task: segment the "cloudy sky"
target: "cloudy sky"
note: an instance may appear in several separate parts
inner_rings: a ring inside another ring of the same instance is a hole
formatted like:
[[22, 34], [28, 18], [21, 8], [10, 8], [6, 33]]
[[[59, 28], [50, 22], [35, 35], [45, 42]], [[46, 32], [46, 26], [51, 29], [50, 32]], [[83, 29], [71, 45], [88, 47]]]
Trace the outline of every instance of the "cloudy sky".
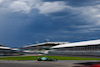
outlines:
[[18, 47], [23, 46], [27, 44], [34, 43], [37, 41], [43, 42], [45, 40], [43, 39], [48, 39], [51, 41], [67, 41], [72, 42], [88, 40], [99, 39], [100, 37], [100, 0], [0, 0], [0, 44], [7, 45], [5, 46]]

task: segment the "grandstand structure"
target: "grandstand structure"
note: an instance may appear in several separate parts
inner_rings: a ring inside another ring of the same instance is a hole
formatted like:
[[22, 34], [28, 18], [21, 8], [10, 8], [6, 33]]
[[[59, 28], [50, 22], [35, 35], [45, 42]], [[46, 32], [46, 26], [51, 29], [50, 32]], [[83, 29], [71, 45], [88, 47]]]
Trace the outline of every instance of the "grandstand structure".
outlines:
[[80, 55], [93, 56], [100, 56], [100, 39], [98, 40], [92, 40], [88, 41], [78, 42], [66, 44], [57, 45], [52, 47], [51, 46], [52, 50], [48, 52], [50, 53], [48, 54], [59, 54], [64, 55], [62, 54], [67, 55]]
[[19, 55], [18, 49], [14, 48], [7, 47], [3, 45], [0, 45], [0, 56], [12, 56], [13, 55], [14, 56]]
[[45, 42], [43, 43], [39, 43], [26, 46], [25, 46], [20, 49], [23, 49], [23, 52], [26, 53], [39, 54], [47, 53], [51, 48], [51, 47], [62, 44], [68, 44], [70, 42]]

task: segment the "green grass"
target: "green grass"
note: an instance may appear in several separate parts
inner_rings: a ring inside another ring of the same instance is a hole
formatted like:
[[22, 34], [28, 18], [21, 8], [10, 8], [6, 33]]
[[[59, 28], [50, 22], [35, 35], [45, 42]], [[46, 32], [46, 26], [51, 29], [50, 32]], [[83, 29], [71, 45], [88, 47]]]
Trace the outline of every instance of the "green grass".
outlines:
[[[69, 57], [57, 56], [45, 56], [49, 58], [54, 58], [60, 60], [100, 60], [99, 58], [88, 58], [76, 57]], [[1, 57], [0, 60], [37, 60], [37, 57], [44, 57], [42, 56], [21, 56], [19, 57]]]

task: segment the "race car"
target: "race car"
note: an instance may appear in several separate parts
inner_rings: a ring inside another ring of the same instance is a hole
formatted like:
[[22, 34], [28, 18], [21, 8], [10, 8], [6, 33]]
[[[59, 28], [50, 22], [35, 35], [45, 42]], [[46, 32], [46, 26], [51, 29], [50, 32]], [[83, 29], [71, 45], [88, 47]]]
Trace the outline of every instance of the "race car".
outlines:
[[96, 64], [94, 65], [82, 66], [80, 67], [100, 67], [100, 64]]
[[56, 61], [58, 60], [53, 58], [41, 57], [43, 58], [38, 57], [37, 60], [40, 61]]
[[92, 63], [88, 63], [86, 64], [85, 62], [85, 66], [79, 66], [82, 67], [100, 67], [100, 62], [90, 62]]

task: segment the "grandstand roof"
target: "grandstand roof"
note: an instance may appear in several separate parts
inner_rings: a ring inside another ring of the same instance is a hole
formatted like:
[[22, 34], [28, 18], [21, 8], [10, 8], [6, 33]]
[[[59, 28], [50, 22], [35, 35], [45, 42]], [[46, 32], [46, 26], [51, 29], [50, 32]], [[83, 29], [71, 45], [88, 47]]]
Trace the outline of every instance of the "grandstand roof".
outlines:
[[82, 46], [92, 45], [96, 45], [100, 44], [100, 39], [98, 40], [94, 40], [88, 41], [78, 42], [66, 44], [58, 45], [51, 48], [58, 48], [69, 47]]
[[32, 44], [33, 45], [23, 46], [25, 47], [29, 47], [42, 45], [47, 44], [59, 44], [68, 43], [70, 42], [44, 42], [44, 43]]
[[16, 48], [12, 48], [11, 50], [19, 51], [18, 50], [20, 49]]
[[17, 48], [5, 47], [4, 45], [0, 45], [0, 49], [4, 49], [15, 50], [19, 50]]
[[0, 46], [0, 49], [12, 49], [9, 47], [4, 47]]

